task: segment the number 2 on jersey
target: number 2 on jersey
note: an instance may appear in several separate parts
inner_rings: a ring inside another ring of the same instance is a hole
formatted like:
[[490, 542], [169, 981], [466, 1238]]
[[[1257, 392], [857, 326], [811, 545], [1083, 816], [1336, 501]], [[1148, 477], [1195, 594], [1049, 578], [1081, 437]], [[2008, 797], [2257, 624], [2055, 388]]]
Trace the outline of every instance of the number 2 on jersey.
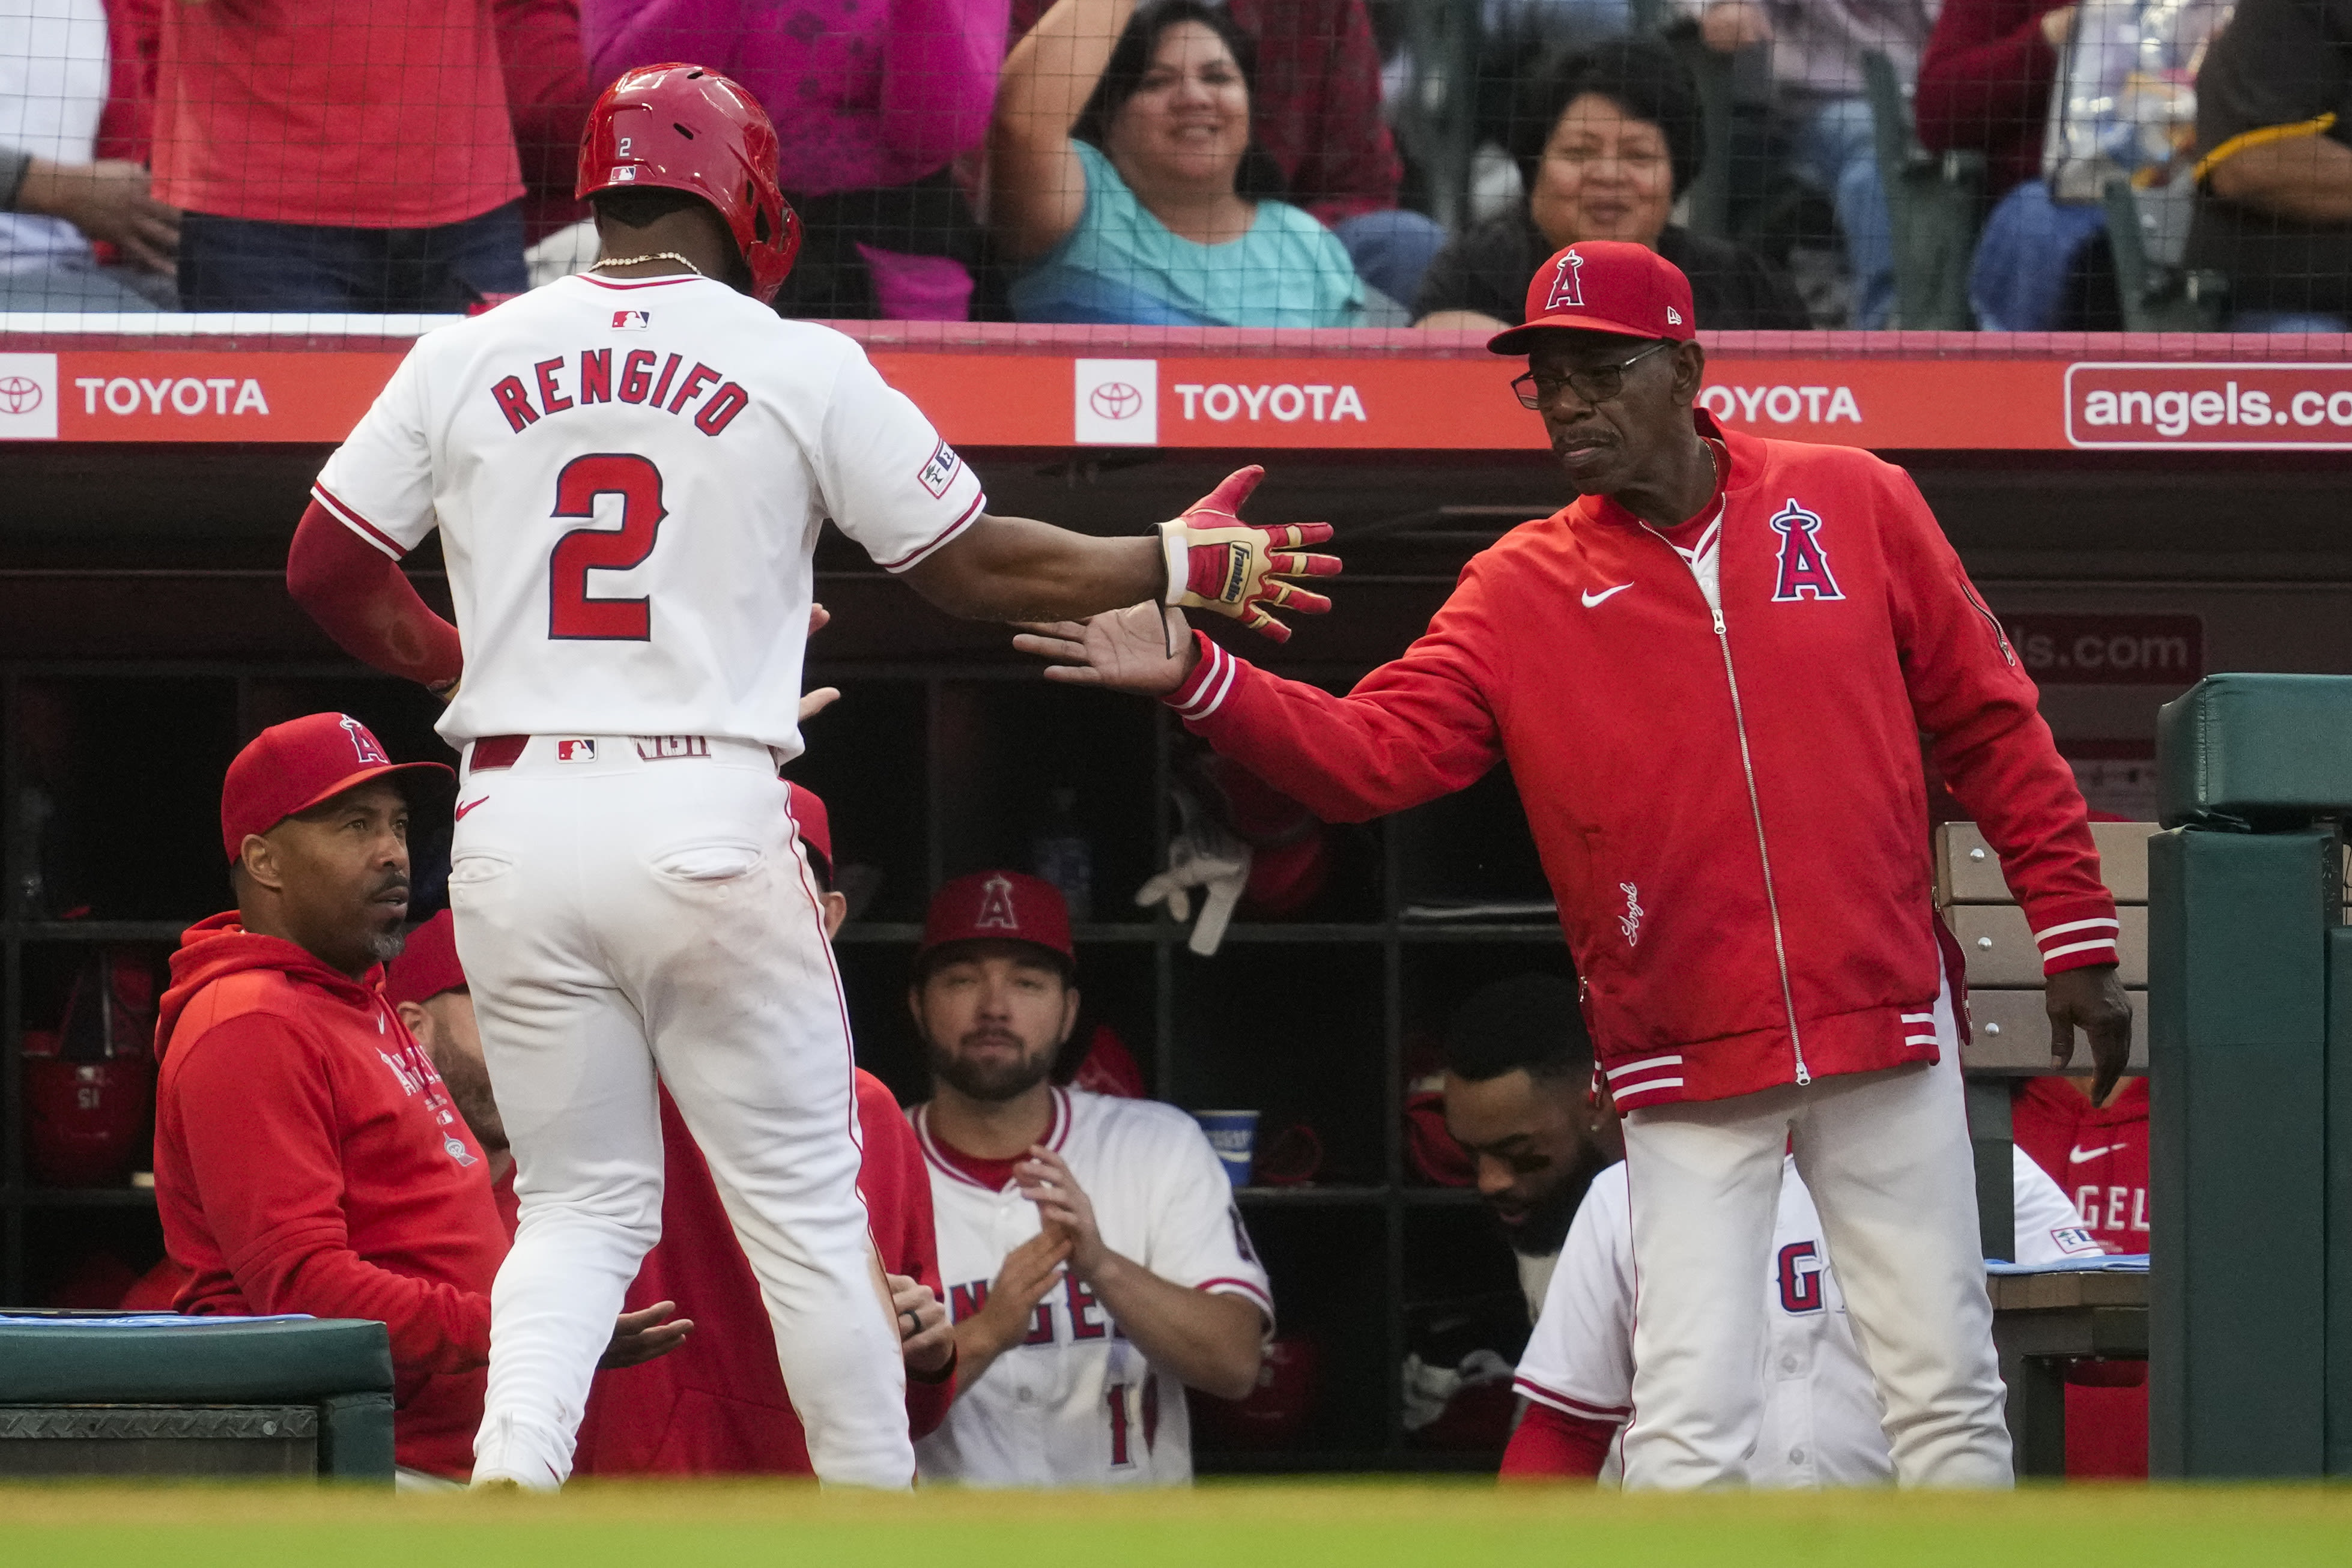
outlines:
[[591, 526], [573, 528], [558, 538], [551, 557], [549, 636], [557, 640], [650, 640], [649, 598], [600, 599], [588, 596], [590, 571], [625, 570], [642, 564], [655, 549], [659, 526], [666, 517], [662, 476], [650, 459], [629, 454], [593, 454], [573, 459], [559, 473], [553, 517], [593, 518], [596, 497], [611, 494], [622, 497], [621, 526], [618, 530]]

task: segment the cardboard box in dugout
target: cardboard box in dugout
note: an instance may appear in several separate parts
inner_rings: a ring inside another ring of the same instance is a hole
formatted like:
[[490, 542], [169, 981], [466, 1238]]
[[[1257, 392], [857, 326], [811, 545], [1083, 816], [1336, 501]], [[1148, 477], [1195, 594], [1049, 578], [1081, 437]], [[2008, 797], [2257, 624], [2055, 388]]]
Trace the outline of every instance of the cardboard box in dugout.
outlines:
[[[1946, 918], [1963, 952], [1969, 987], [2035, 988], [2043, 985], [2042, 960], [2023, 911], [2014, 904], [1960, 904], [1946, 910]], [[2127, 988], [2145, 988], [2148, 983], [2148, 908], [2145, 905], [2119, 904], [2119, 977]]]
[[2167, 829], [2187, 825], [2279, 828], [2352, 812], [2352, 676], [2263, 674], [2211, 674], [2158, 711], [2158, 742], [2160, 819]]
[[[1958, 904], [2008, 904], [2016, 902], [2005, 882], [1998, 857], [1973, 822], [1953, 822], [1937, 827], [1935, 832], [1936, 901], [1940, 907]], [[2139, 904], [2147, 902], [2147, 839], [2159, 829], [2153, 822], [2094, 822], [2090, 826], [2099, 852], [2103, 882], [2118, 904]]]

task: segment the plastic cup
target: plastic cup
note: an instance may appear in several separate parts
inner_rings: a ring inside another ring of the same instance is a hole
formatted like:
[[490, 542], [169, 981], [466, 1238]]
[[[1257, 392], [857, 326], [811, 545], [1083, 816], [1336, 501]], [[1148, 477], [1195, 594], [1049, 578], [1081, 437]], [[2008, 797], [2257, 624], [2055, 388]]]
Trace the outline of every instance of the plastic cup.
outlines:
[[1250, 1184], [1259, 1113], [1254, 1110], [1202, 1110], [1193, 1113], [1234, 1186], [1244, 1186]]

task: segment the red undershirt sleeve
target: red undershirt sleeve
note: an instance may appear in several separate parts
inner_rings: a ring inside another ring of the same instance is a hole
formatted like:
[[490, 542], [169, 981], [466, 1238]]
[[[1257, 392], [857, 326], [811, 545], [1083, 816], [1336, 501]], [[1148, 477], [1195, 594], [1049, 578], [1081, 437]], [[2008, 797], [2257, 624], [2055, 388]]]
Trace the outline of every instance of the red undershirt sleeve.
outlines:
[[287, 580], [290, 595], [343, 650], [377, 669], [428, 685], [440, 685], [458, 677], [464, 662], [457, 630], [427, 607], [396, 561], [312, 500], [298, 527], [288, 559]]
[[1574, 1416], [1538, 1401], [1528, 1401], [1524, 1416], [1508, 1443], [1499, 1471], [1503, 1479], [1598, 1478], [1619, 1424]]

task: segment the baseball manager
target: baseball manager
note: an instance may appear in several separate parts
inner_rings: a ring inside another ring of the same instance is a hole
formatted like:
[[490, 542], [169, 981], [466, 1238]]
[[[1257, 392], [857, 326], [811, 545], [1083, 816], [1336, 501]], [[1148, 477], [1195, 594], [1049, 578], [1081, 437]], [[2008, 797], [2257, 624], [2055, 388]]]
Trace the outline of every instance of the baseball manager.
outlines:
[[1705, 367], [1686, 278], [1637, 244], [1591, 241], [1559, 251], [1531, 280], [1525, 322], [1489, 345], [1531, 361], [1514, 389], [1543, 422], [1578, 500], [1475, 556], [1423, 638], [1343, 697], [1264, 673], [1201, 637], [1168, 643], [1156, 605], [1034, 629], [1019, 645], [1057, 661], [1055, 677], [1162, 695], [1197, 734], [1328, 820], [1363, 820], [1445, 795], [1507, 760], [1557, 896], [1601, 1070], [1625, 1119], [1633, 1251], [1642, 1288], [1624, 1473], [1629, 1487], [1683, 1488], [1747, 1482], [1762, 1406], [1763, 1298], [1784, 1147], [1813, 1195], [1881, 1403], [1896, 1479], [1908, 1485], [2006, 1486], [2012, 1473], [1981, 1263], [1952, 998], [1934, 935], [1919, 738], [1997, 851], [2042, 948], [2057, 1064], [2085, 1029], [2103, 1089], [2125, 1066], [2130, 1012], [2116, 974], [2117, 925], [2076, 787], [2037, 710], [2037, 692], [1907, 475], [1858, 450], [1727, 434], [1695, 405]]

